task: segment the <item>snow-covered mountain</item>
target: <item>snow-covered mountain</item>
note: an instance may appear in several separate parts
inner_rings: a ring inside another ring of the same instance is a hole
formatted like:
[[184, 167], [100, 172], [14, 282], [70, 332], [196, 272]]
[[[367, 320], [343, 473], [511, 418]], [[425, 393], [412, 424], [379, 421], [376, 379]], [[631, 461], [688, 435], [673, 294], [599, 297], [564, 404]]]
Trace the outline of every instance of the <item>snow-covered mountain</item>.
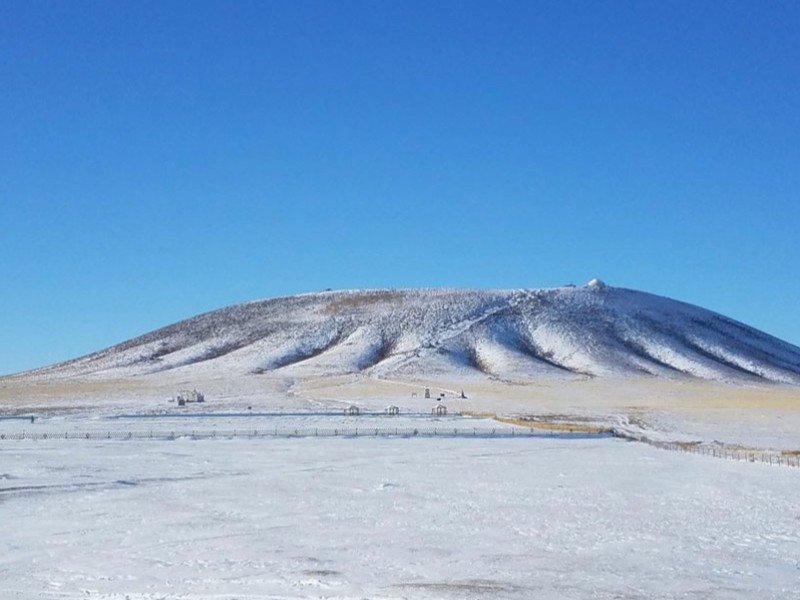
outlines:
[[192, 375], [282, 374], [296, 376], [360, 372], [380, 376], [485, 376], [508, 380], [525, 380], [541, 377], [631, 376], [694, 377], [716, 380], [800, 384], [800, 348], [708, 310], [655, 295], [607, 286], [595, 279], [585, 286], [543, 289], [475, 290], [454, 289], [335, 291], [269, 299], [232, 306], [191, 318], [87, 356], [26, 373], [24, 377], [56, 378], [80, 376], [127, 377], [178, 369]]

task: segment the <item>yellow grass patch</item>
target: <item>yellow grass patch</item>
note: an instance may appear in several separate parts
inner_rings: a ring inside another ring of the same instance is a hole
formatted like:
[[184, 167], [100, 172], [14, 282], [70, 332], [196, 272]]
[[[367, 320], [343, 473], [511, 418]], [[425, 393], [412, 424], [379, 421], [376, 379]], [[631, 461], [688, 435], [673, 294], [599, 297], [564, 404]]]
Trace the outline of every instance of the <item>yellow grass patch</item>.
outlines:
[[327, 314], [337, 314], [346, 310], [363, 307], [373, 304], [384, 302], [388, 302], [403, 297], [403, 292], [391, 290], [367, 292], [335, 298], [327, 305], [323, 311]]
[[586, 420], [579, 417], [574, 417], [572, 421], [563, 420], [563, 415], [525, 416], [520, 417], [502, 416], [491, 413], [476, 413], [467, 411], [462, 414], [469, 416], [490, 418], [499, 422], [530, 428], [567, 432], [596, 433], [612, 433], [612, 428], [605, 426], [592, 423], [582, 422]]

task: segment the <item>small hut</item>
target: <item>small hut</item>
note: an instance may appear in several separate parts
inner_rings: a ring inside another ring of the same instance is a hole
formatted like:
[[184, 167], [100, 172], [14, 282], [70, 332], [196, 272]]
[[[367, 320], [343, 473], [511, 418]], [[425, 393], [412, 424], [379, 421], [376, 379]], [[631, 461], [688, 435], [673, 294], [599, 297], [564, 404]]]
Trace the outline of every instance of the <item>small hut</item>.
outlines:
[[361, 413], [359, 407], [352, 405], [345, 409], [344, 414], [347, 416], [357, 416]]
[[386, 407], [385, 412], [387, 415], [391, 416], [395, 416], [399, 415], [400, 411], [399, 407], [393, 405], [391, 406]]
[[447, 414], [447, 408], [446, 406], [442, 404], [437, 404], [432, 410], [432, 414], [438, 416], [448, 415]]
[[205, 402], [206, 398], [204, 394], [195, 390], [181, 390], [178, 394], [173, 400], [178, 403], [178, 406], [185, 406], [191, 402]]
[[203, 393], [195, 389], [191, 390], [181, 390], [176, 397], [177, 402], [179, 406], [184, 406], [188, 403], [201, 403], [205, 402], [205, 398]]
[[427, 399], [431, 398], [430, 397], [430, 388], [425, 387], [424, 396]]

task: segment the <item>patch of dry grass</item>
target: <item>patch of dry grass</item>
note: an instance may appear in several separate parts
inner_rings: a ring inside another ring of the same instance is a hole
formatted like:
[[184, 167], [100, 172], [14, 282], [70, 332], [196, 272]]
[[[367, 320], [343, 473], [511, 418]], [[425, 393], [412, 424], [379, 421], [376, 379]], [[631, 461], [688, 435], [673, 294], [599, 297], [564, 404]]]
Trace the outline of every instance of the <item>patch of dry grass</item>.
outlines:
[[514, 417], [510, 416], [501, 416], [491, 413], [484, 413], [464, 412], [463, 414], [470, 416], [479, 417], [490, 418], [499, 422], [530, 428], [567, 432], [594, 433], [612, 433], [612, 428], [594, 423], [588, 422], [588, 419], [580, 417], [571, 417], [572, 420], [566, 420], [566, 415], [557, 415], [523, 416]]
[[29, 381], [21, 379], [0, 380], [0, 404], [7, 401], [12, 401], [18, 398], [23, 398], [27, 400], [40, 400], [45, 401], [52, 398], [72, 398], [84, 396], [99, 395], [125, 390], [129, 393], [134, 393], [138, 390], [148, 388], [148, 383], [142, 379], [132, 378], [121, 380], [108, 380], [80, 379], [74, 379]]
[[404, 292], [391, 290], [367, 292], [334, 298], [324, 309], [325, 314], [335, 315], [346, 311], [383, 302], [390, 302], [402, 298]]

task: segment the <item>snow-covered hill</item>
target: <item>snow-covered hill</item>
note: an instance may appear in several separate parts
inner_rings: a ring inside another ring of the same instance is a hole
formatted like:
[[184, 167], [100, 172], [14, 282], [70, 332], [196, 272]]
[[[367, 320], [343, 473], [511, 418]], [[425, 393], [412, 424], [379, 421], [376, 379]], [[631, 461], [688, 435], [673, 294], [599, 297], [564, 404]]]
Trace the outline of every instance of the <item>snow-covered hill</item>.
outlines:
[[596, 280], [585, 286], [544, 289], [486, 290], [456, 290], [452, 289], [341, 291], [307, 294], [251, 302], [205, 313], [90, 355], [24, 374], [32, 378], [101, 377], [125, 377], [178, 369], [196, 375], [282, 374], [296, 376], [360, 372], [382, 376], [485, 376], [509, 380], [523, 380], [541, 377], [629, 376], [644, 375], [678, 378], [690, 376], [714, 380], [800, 384], [800, 348], [708, 310], [646, 293], [607, 286]]

